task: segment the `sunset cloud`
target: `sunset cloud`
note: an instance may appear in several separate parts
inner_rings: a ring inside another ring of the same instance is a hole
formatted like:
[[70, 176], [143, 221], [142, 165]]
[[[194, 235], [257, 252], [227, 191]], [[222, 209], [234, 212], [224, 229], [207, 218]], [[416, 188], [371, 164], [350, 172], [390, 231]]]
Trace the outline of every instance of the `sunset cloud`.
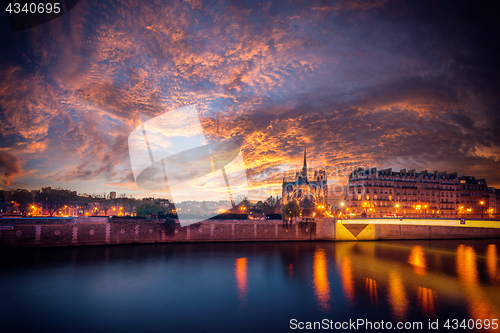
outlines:
[[15, 176], [22, 174], [23, 171], [21, 167], [19, 159], [15, 156], [5, 152], [0, 152], [0, 170], [1, 174], [0, 178], [3, 183], [9, 186], [11, 181]]
[[[307, 147], [310, 164], [316, 166], [345, 167], [358, 165], [415, 169], [444, 170], [486, 178], [488, 185], [500, 187], [500, 175], [497, 169], [500, 149], [500, 129], [498, 63], [491, 46], [497, 43], [491, 9], [486, 7], [423, 2], [411, 4], [397, 1], [361, 0], [301, 2], [289, 1], [250, 2], [189, 0], [168, 2], [100, 1], [81, 2], [66, 16], [22, 33], [0, 32], [8, 43], [0, 55], [0, 118], [2, 127], [0, 152], [4, 152], [5, 173], [4, 180], [19, 179], [30, 187], [63, 183], [66, 188], [85, 182], [95, 182], [97, 193], [116, 186], [137, 196], [149, 196], [132, 183], [127, 136], [143, 122], [184, 106], [195, 104], [208, 142], [230, 141], [240, 145], [247, 170], [250, 194], [258, 197], [279, 192], [283, 170], [301, 167], [303, 148]], [[331, 181], [346, 182], [346, 176], [332, 176]], [[22, 170], [31, 171], [29, 179]]]

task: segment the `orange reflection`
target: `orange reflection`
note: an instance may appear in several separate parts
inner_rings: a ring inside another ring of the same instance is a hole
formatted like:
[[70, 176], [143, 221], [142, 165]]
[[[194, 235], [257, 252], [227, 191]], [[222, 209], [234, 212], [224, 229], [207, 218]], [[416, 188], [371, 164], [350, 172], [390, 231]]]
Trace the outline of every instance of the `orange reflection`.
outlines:
[[291, 280], [293, 280], [293, 273], [294, 275], [293, 268], [293, 263], [290, 263], [288, 267], [288, 272], [290, 281]]
[[435, 299], [437, 296], [436, 292], [428, 288], [422, 287], [419, 286], [417, 295], [418, 299], [418, 303], [419, 303], [422, 309], [423, 314], [426, 316], [434, 316], [435, 314]]
[[476, 265], [476, 261], [477, 257], [475, 252], [473, 248], [469, 246], [460, 245], [457, 249], [457, 257], [456, 261], [457, 273], [459, 277], [462, 282], [468, 285], [473, 285], [477, 284], [478, 280], [478, 274]]
[[352, 272], [352, 268], [351, 261], [348, 257], [343, 257], [341, 265], [341, 276], [342, 288], [344, 296], [347, 299], [349, 303], [353, 304], [354, 300], [354, 281]]
[[486, 251], [486, 260], [487, 270], [489, 278], [492, 283], [496, 283], [497, 281], [497, 264], [498, 260], [497, 253], [496, 245], [492, 244], [489, 244]]
[[[491, 321], [499, 316], [498, 311], [493, 304], [491, 304], [487, 295], [485, 294], [480, 285], [477, 267], [477, 257], [473, 248], [469, 246], [460, 245], [457, 249], [456, 266], [457, 270], [457, 274], [463, 286], [466, 295], [469, 302], [468, 307], [470, 317], [476, 320], [479, 319], [483, 320], [488, 319]], [[487, 251], [487, 259], [486, 257], [488, 273], [496, 267], [496, 263], [490, 262], [490, 257], [495, 258], [496, 254], [496, 248], [488, 248]], [[493, 330], [490, 326], [491, 332]]]
[[411, 251], [408, 261], [414, 268], [415, 272], [422, 275], [425, 274], [426, 262], [424, 252], [422, 247], [420, 246], [414, 246]]
[[408, 307], [408, 298], [401, 278], [399, 274], [392, 270], [389, 274], [389, 289], [388, 287], [389, 300], [393, 314], [399, 320], [405, 320]]
[[315, 292], [318, 302], [324, 310], [329, 310], [330, 292], [330, 288], [328, 278], [328, 266], [326, 257], [325, 253], [323, 249], [319, 249], [314, 253], [313, 268], [313, 280]]
[[[237, 258], [235, 264], [235, 273], [238, 291], [238, 299], [242, 301], [242, 302], [246, 301], [247, 289], [247, 258]], [[244, 305], [244, 303], [241, 304]]]
[[372, 304], [378, 304], [378, 296], [377, 285], [376, 281], [370, 278], [366, 278], [365, 281], [365, 288], [369, 296], [371, 305]]

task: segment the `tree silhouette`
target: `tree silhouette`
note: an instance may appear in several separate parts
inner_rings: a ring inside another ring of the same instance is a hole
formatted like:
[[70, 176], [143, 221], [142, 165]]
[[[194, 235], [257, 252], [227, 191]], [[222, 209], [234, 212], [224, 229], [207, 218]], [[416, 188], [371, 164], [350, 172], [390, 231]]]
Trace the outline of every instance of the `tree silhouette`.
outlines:
[[279, 204], [277, 200], [277, 199], [272, 196], [269, 197], [269, 198], [265, 200], [263, 208], [264, 212], [264, 213], [268, 214], [277, 213], [279, 212]]
[[29, 192], [25, 190], [19, 190], [10, 195], [10, 200], [15, 202], [17, 208], [21, 213], [25, 217], [30, 207], [33, 203], [33, 195]]
[[51, 217], [53, 216], [56, 211], [62, 208], [66, 205], [70, 205], [76, 199], [76, 195], [71, 191], [58, 188], [59, 189], [52, 189], [49, 187], [43, 189], [35, 197], [36, 202], [42, 205], [43, 209], [47, 211]]

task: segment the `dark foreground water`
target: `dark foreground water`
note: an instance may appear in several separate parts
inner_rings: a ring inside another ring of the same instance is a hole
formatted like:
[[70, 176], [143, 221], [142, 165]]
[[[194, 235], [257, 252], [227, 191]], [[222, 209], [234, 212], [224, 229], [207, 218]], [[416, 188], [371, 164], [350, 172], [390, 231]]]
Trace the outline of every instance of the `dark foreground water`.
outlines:
[[[474, 241], [430, 241], [279, 243], [173, 244], [70, 248], [28, 249], [22, 250], [0, 249], [0, 332], [289, 332], [292, 318], [292, 327], [307, 327], [307, 322], [323, 321], [333, 326], [359, 319], [371, 322], [374, 328], [391, 323], [394, 331], [398, 322], [422, 323], [422, 329], [415, 325], [410, 331], [428, 331], [429, 321], [439, 324], [439, 331], [469, 331], [468, 327], [490, 326], [490, 330], [500, 318], [500, 275], [498, 263], [499, 240]], [[361, 325], [357, 330], [366, 331], [370, 326]], [[449, 318], [450, 329], [444, 327]]]

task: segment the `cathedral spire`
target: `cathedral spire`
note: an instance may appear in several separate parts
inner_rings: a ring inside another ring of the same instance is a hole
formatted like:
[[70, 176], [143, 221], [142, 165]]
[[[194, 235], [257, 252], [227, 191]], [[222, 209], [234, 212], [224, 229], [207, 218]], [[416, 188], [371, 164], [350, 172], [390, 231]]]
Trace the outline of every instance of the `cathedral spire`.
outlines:
[[306, 146], [304, 149], [304, 163], [303, 168], [306, 168], [307, 170], [306, 155]]
[[306, 154], [306, 146], [304, 149], [304, 164], [302, 170], [302, 176], [306, 178], [307, 176], [307, 171]]

